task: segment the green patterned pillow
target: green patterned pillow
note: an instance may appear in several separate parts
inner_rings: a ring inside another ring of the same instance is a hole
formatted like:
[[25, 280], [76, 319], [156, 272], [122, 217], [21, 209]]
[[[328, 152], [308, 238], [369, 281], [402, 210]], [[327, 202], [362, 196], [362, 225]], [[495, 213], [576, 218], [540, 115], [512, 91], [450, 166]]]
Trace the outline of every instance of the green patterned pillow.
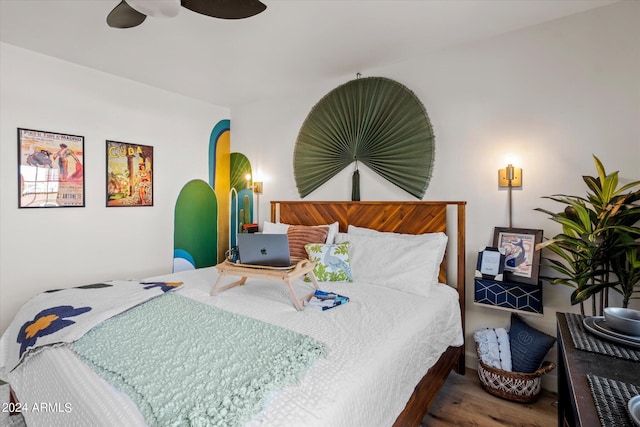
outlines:
[[312, 243], [305, 245], [309, 260], [317, 262], [313, 272], [317, 279], [322, 282], [353, 282], [350, 264], [349, 253], [349, 242], [345, 242], [338, 244], [330, 244]]

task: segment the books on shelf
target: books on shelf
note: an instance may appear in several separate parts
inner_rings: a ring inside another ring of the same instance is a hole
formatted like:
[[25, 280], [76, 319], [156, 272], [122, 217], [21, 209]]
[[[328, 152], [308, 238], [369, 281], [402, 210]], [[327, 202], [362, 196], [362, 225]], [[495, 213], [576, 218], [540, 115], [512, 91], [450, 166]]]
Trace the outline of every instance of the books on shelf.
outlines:
[[344, 296], [331, 292], [324, 291], [320, 290], [316, 290], [313, 295], [309, 300], [305, 302], [305, 307], [312, 309], [319, 310], [327, 310], [338, 306], [344, 304], [349, 301], [349, 297]]

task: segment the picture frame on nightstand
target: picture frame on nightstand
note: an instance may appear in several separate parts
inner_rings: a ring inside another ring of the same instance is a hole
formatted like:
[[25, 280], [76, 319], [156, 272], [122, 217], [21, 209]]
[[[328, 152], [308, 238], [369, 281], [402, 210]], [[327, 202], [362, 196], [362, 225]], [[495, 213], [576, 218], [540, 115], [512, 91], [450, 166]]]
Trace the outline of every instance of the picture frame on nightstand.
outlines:
[[504, 251], [494, 247], [486, 247], [483, 251], [479, 252], [476, 269], [476, 277], [501, 281], [503, 277], [505, 261], [505, 256]]
[[540, 261], [540, 251], [535, 249], [538, 244], [542, 242], [543, 235], [543, 231], [538, 229], [504, 228], [495, 226], [493, 246], [499, 249], [504, 249], [505, 253], [504, 270], [504, 279], [507, 281], [534, 285], [538, 285], [538, 280]]

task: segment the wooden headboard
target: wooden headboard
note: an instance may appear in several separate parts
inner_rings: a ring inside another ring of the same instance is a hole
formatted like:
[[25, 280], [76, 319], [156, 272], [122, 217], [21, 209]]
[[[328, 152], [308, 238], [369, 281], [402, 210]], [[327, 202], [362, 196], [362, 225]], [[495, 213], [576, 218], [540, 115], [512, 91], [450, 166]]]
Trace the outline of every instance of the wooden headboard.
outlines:
[[[410, 234], [419, 234], [433, 232], [447, 232], [447, 211], [449, 206], [456, 210], [457, 222], [456, 242], [457, 254], [446, 254], [440, 269], [439, 280], [458, 289], [461, 310], [464, 314], [465, 266], [465, 212], [466, 202], [460, 201], [397, 202], [391, 201], [367, 201], [363, 202], [335, 201], [271, 201], [271, 221], [297, 225], [320, 225], [338, 222], [340, 231], [345, 233], [349, 224], [383, 231]], [[457, 261], [456, 276], [453, 280], [447, 280], [446, 259]], [[449, 235], [450, 241], [454, 237]]]

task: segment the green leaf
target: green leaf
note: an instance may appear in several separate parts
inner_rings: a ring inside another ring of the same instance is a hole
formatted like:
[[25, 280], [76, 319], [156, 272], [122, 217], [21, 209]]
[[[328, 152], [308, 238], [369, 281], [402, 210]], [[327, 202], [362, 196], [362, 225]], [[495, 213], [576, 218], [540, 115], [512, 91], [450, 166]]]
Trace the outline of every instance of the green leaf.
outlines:
[[604, 289], [609, 288], [623, 295], [623, 304], [627, 305], [632, 293], [640, 291], [640, 220], [640, 207], [637, 203], [640, 199], [640, 181], [634, 181], [618, 188], [619, 182], [619, 171], [607, 174], [603, 164], [597, 157], [593, 156], [597, 173], [597, 177], [587, 176], [582, 177], [587, 187], [587, 197], [558, 194], [543, 197], [566, 206], [562, 212], [556, 213], [541, 208], [535, 209], [548, 215], [550, 219], [562, 226], [562, 232], [537, 247], [545, 253], [551, 253], [556, 259], [546, 256], [542, 257], [543, 265], [559, 275], [558, 277], [545, 276], [541, 278], [552, 284], [561, 284], [575, 288], [571, 298], [572, 304], [582, 302]]

